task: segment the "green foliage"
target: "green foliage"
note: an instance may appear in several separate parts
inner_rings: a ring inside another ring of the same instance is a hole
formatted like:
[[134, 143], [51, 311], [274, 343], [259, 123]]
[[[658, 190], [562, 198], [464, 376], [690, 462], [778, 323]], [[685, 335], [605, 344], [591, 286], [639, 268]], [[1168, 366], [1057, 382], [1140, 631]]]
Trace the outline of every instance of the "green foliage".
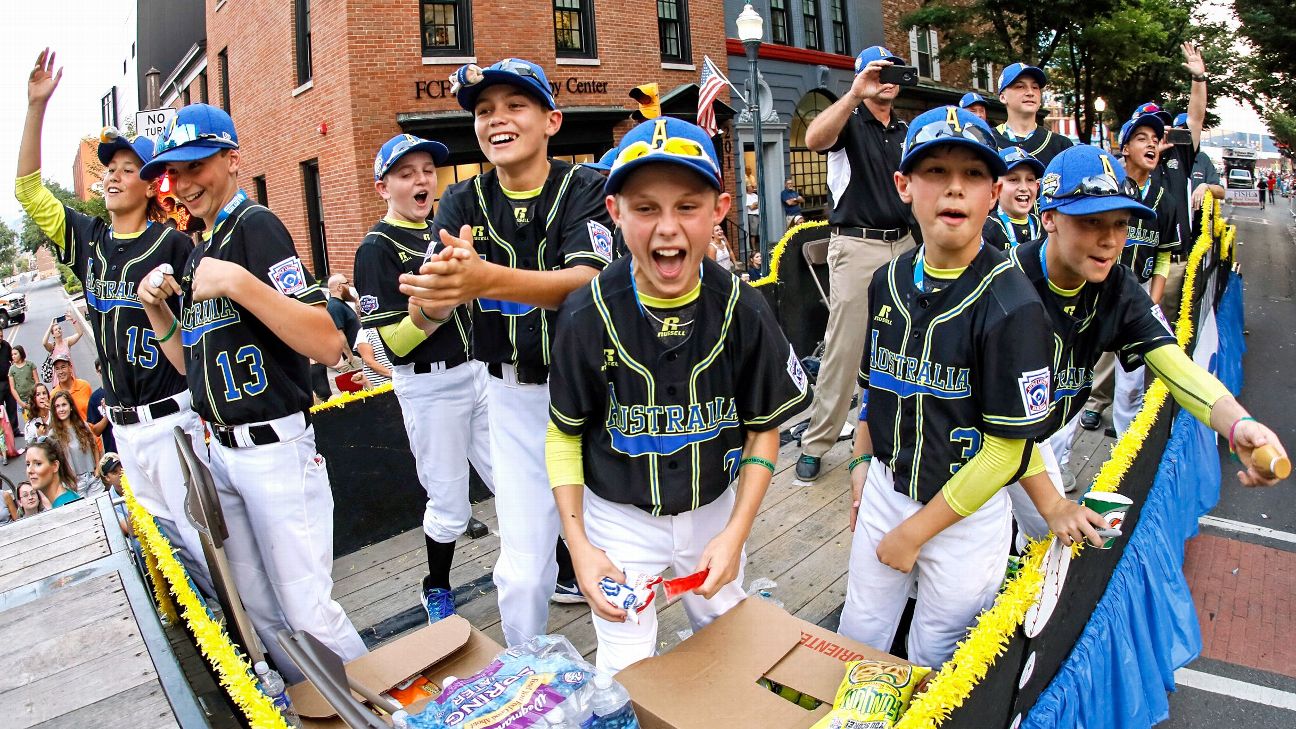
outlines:
[[1234, 5], [1240, 24], [1239, 33], [1251, 43], [1255, 50], [1250, 58], [1253, 68], [1253, 91], [1263, 107], [1278, 105], [1286, 115], [1296, 115], [1296, 24], [1292, 23], [1293, 11], [1291, 0], [1235, 0]]
[[[83, 201], [77, 198], [75, 194], [51, 179], [43, 179], [43, 183], [60, 202], [77, 211], [110, 222], [103, 196], [93, 194], [90, 199]], [[41, 245], [51, 245], [52, 243], [29, 215], [24, 214], [20, 236], [21, 247], [25, 250], [34, 253]]]
[[1296, 159], [1296, 116], [1282, 112], [1273, 107], [1264, 111], [1264, 117], [1276, 146], [1282, 155], [1290, 159]]
[[59, 274], [61, 283], [69, 295], [74, 295], [82, 292], [83, 288], [81, 282], [67, 265], [60, 263], [55, 263]]

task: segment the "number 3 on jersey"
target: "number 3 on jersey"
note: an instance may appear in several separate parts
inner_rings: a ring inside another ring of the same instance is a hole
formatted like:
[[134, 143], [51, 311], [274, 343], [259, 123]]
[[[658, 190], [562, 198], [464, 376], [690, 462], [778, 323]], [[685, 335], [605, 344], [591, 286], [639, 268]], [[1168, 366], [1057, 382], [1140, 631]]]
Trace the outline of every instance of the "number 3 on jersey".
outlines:
[[[262, 355], [255, 345], [245, 345], [236, 351], [232, 364], [229, 352], [221, 352], [215, 356], [216, 365], [220, 368], [225, 388], [224, 397], [227, 402], [239, 400], [245, 395], [255, 396], [264, 391], [267, 385], [267, 379], [264, 372]], [[246, 365], [250, 379], [241, 385], [236, 382], [234, 363]]]

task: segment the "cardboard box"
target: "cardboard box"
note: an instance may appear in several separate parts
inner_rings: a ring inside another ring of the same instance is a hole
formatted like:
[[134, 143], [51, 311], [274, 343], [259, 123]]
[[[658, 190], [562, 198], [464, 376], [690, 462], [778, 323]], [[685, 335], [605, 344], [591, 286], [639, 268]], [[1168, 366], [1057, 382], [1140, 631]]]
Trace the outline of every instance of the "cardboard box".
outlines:
[[[643, 729], [713, 729], [717, 727], [761, 727], [765, 729], [807, 729], [827, 713], [845, 674], [845, 662], [866, 658], [903, 664], [907, 662], [796, 618], [767, 601], [751, 597], [667, 653], [638, 662], [615, 676], [629, 691]], [[822, 700], [821, 707], [810, 711], [777, 695], [756, 682], [762, 677]]]
[[[427, 674], [439, 692], [441, 680], [448, 675], [465, 678], [485, 668], [503, 648], [459, 616], [451, 616], [380, 647], [366, 655], [346, 664], [347, 674], [380, 694], [416, 674]], [[305, 682], [289, 687], [288, 693], [306, 729], [347, 729], [346, 725], [312, 684]], [[430, 698], [407, 707], [411, 714], [417, 714]]]

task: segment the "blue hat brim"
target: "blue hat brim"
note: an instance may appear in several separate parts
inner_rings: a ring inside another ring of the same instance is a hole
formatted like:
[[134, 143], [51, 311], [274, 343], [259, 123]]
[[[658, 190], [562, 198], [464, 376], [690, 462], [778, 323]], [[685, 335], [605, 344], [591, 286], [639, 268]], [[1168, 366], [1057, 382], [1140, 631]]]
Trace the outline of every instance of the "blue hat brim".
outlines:
[[612, 166], [599, 162], [583, 162], [581, 166], [592, 169], [606, 172], [610, 172]]
[[1042, 177], [1045, 172], [1045, 165], [1037, 159], [1023, 159], [1010, 166], [1005, 163], [1005, 170], [1003, 174], [1006, 174], [1017, 167], [1025, 165], [1031, 167], [1035, 172], [1038, 177]]
[[1132, 123], [1127, 132], [1122, 134], [1119, 143], [1122, 148], [1128, 143], [1129, 139], [1139, 127], [1150, 127], [1156, 130], [1158, 136], [1164, 136], [1166, 126], [1164, 120], [1159, 116], [1155, 114], [1147, 114], [1131, 120]]
[[388, 161], [381, 173], [377, 175], [375, 179], [380, 179], [387, 174], [394, 165], [402, 158], [412, 152], [421, 151], [429, 153], [436, 165], [442, 165], [449, 158], [449, 151], [447, 146], [439, 141], [431, 140], [423, 140], [407, 149], [398, 156]]
[[191, 143], [170, 149], [158, 154], [141, 168], [140, 177], [144, 179], [152, 179], [158, 177], [164, 172], [167, 163], [193, 161], [208, 158], [223, 150], [238, 149], [235, 145], [215, 142], [208, 140], [200, 140]]
[[[138, 147], [142, 142], [139, 138], [133, 143], [120, 136], [110, 142], [98, 144], [97, 157], [104, 166], [108, 165], [119, 150], [129, 150], [139, 157], [143, 166], [151, 161], [151, 155], [145, 156]], [[146, 138], [142, 141], [152, 146], [151, 142]]]
[[1009, 78], [1004, 79], [999, 88], [998, 93], [1002, 94], [1006, 88], [1010, 86], [1019, 78], [1024, 75], [1030, 75], [1034, 77], [1041, 87], [1048, 86], [1048, 79], [1047, 75], [1042, 69], [1032, 66], [1026, 66]]
[[939, 146], [951, 146], [956, 145], [965, 147], [977, 153], [989, 166], [991, 174], [996, 177], [1006, 174], [1006, 165], [995, 150], [973, 140], [960, 137], [942, 137], [918, 145], [905, 152], [899, 167], [899, 171], [904, 174], [908, 174], [916, 163], [933, 149]]
[[717, 170], [699, 159], [695, 161], [687, 158], [657, 154], [658, 155], [646, 155], [630, 161], [612, 169], [605, 183], [605, 194], [612, 195], [617, 194], [631, 174], [644, 165], [668, 163], [683, 167], [701, 176], [706, 182], [717, 190], [721, 190], [721, 181]]
[[513, 86], [537, 98], [550, 110], [556, 110], [556, 103], [550, 90], [546, 88], [542, 93], [539, 87], [540, 81], [508, 71], [487, 68], [482, 70], [483, 79], [478, 83], [467, 86], [461, 87], [456, 94], [456, 98], [462, 109], [469, 111], [473, 111], [478, 98], [485, 89], [498, 84], [505, 84]]
[[1122, 195], [1108, 195], [1106, 196], [1086, 196], [1063, 199], [1041, 203], [1040, 208], [1041, 212], [1052, 210], [1066, 215], [1077, 216], [1096, 214], [1116, 210], [1128, 210], [1134, 217], [1142, 219], [1153, 219], [1157, 216], [1152, 209], [1133, 199]]

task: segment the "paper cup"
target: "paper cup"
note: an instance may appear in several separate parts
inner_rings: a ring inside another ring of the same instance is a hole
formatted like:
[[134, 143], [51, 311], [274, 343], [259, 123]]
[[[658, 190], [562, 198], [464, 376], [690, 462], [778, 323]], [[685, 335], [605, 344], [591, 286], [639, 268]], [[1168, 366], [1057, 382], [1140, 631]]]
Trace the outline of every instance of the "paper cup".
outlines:
[[[1084, 505], [1102, 516], [1105, 520], [1109, 529], [1123, 529], [1123, 524], [1128, 510], [1133, 503], [1128, 497], [1115, 493], [1091, 491], [1085, 494], [1083, 501]], [[1116, 537], [1105, 539], [1102, 549], [1110, 549], [1114, 544]]]

